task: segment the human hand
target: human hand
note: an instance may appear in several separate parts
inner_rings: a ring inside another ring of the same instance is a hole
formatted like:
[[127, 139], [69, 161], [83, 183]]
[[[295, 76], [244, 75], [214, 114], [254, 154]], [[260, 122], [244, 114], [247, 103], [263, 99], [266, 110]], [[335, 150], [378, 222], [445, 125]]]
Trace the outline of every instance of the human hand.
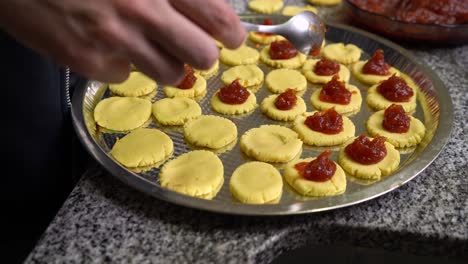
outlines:
[[49, 56], [61, 65], [68, 65], [72, 70], [92, 79], [108, 82], [119, 82], [125, 80], [128, 75], [131, 63], [147, 75], [163, 83], [176, 84], [183, 76], [183, 64], [187, 63], [198, 69], [207, 69], [218, 59], [218, 50], [213, 41], [214, 37], [230, 48], [237, 48], [245, 39], [245, 31], [241, 26], [238, 17], [226, 1], [214, 0], [62, 0], [1, 0], [0, 5], [0, 27], [11, 34], [20, 42], [44, 55]]

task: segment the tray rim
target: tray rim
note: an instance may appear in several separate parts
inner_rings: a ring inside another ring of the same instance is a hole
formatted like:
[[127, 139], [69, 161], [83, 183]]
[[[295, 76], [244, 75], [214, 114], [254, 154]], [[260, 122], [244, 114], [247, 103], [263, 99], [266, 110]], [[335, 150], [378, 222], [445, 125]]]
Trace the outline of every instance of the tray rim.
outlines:
[[[135, 189], [159, 199], [182, 206], [219, 213], [238, 215], [265, 216], [280, 215], [290, 215], [311, 213], [331, 210], [349, 206], [370, 200], [394, 190], [416, 177], [434, 161], [448, 142], [452, 131], [453, 123], [453, 104], [447, 89], [436, 73], [423, 64], [419, 63], [419, 60], [406, 49], [390, 41], [369, 32], [350, 26], [337, 23], [327, 22], [327, 25], [362, 35], [396, 50], [404, 56], [429, 78], [436, 88], [440, 111], [439, 123], [430, 142], [418, 156], [419, 162], [414, 161], [407, 165], [404, 170], [391, 175], [394, 180], [388, 183], [389, 186], [376, 185], [372, 190], [371, 194], [364, 197], [351, 197], [350, 201], [339, 204], [316, 208], [307, 205], [307, 201], [302, 201], [289, 205], [269, 205], [227, 204], [215, 201], [209, 201], [177, 193], [158, 186], [154, 186], [152, 182], [134, 173], [130, 172], [112, 159], [94, 140], [88, 130], [84, 121], [83, 104], [88, 85], [92, 81], [84, 80], [79, 83], [72, 99], [72, 106], [71, 110], [73, 125], [79, 139], [85, 148], [97, 162], [101, 164], [110, 174]], [[258, 17], [258, 15], [240, 15], [241, 18]]]

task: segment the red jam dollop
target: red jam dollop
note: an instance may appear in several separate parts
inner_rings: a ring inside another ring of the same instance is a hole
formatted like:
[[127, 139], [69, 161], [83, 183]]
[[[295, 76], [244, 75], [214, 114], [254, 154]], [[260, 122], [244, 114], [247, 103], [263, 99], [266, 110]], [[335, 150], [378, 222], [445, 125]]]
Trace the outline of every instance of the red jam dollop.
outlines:
[[[264, 19], [263, 25], [273, 25], [273, 23], [271, 19], [269, 18], [265, 18], [267, 19]], [[270, 36], [275, 34], [269, 33], [256, 32], [256, 34], [264, 36]]]
[[335, 75], [330, 81], [323, 86], [320, 92], [319, 97], [320, 100], [325, 102], [334, 103], [338, 104], [345, 105], [350, 103], [352, 94], [345, 86], [345, 82], [339, 81], [338, 76]]
[[335, 74], [339, 72], [340, 70], [340, 64], [335, 61], [329, 59], [323, 58], [317, 62], [314, 68], [314, 73], [321, 76], [330, 76]]
[[274, 103], [277, 109], [282, 110], [289, 110], [293, 108], [296, 104], [297, 102], [296, 91], [290, 88], [284, 92], [279, 95], [276, 99]]
[[401, 105], [392, 104], [391, 106], [387, 108], [384, 112], [384, 118], [382, 124], [383, 127], [388, 131], [394, 133], [407, 133], [410, 127], [410, 118]]
[[298, 52], [294, 46], [287, 40], [283, 40], [279, 41], [271, 42], [270, 47], [269, 54], [271, 58], [272, 59], [277, 60], [290, 59], [294, 57], [298, 54]]
[[221, 88], [217, 95], [220, 100], [224, 103], [233, 105], [237, 104], [241, 104], [245, 102], [248, 98], [250, 94], [250, 92], [244, 87], [239, 83], [238, 79], [236, 79], [231, 84], [224, 86], [226, 87]]
[[395, 102], [408, 102], [414, 94], [413, 89], [407, 85], [404, 79], [403, 79], [394, 75], [388, 79], [384, 81], [377, 87], [377, 91], [384, 97], [388, 100]]
[[376, 50], [371, 59], [369, 59], [363, 67], [362, 72], [362, 73], [366, 74], [379, 75], [383, 76], [391, 74], [389, 73], [390, 65], [386, 64], [384, 59], [383, 50], [379, 49], [377, 50]]
[[188, 65], [184, 65], [184, 78], [181, 83], [177, 86], [177, 88], [184, 89], [191, 89], [196, 81], [197, 79], [197, 77], [195, 77], [193, 68]]
[[337, 134], [343, 131], [343, 120], [342, 116], [335, 111], [334, 108], [332, 108], [325, 111], [317, 112], [310, 116], [309, 115], [303, 123], [312, 130], [326, 134]]
[[352, 143], [345, 147], [345, 153], [353, 160], [361, 164], [366, 165], [376, 164], [385, 158], [387, 151], [385, 145], [385, 137], [377, 137], [371, 140], [363, 135], [361, 135], [352, 142]]
[[323, 182], [327, 181], [331, 179], [335, 173], [336, 169], [336, 164], [332, 161], [330, 159], [332, 152], [328, 150], [323, 152], [315, 159], [310, 162], [305, 162], [297, 163], [294, 167], [299, 173], [302, 177], [310, 181]]

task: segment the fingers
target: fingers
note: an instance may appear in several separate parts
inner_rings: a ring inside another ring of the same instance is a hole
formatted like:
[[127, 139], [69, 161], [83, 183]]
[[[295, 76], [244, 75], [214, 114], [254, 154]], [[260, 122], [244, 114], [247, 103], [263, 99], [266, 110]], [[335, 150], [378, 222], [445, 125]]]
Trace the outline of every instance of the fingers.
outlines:
[[227, 1], [213, 0], [205, 0], [201, 4], [201, 1], [187, 0], [171, 0], [170, 2], [172, 6], [199, 26], [205, 31], [221, 42], [227, 47], [233, 49], [239, 47], [243, 42], [245, 38], [245, 29], [241, 26], [239, 18]]

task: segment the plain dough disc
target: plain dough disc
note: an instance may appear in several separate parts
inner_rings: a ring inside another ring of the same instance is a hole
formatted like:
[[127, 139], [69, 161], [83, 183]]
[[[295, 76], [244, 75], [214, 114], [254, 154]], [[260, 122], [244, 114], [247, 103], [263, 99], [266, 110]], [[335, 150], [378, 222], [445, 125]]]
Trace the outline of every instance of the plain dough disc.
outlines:
[[317, 111], [305, 113], [297, 117], [294, 122], [294, 129], [299, 135], [302, 141], [306, 144], [316, 146], [332, 146], [342, 144], [355, 135], [355, 127], [351, 120], [347, 116], [342, 116], [343, 120], [343, 131], [337, 134], [326, 134], [312, 130], [307, 126], [304, 123], [307, 117], [314, 114]]
[[[302, 72], [309, 82], [314, 83], [323, 84], [327, 83], [332, 80], [332, 79], [334, 75], [326, 76], [321, 75], [317, 75], [314, 71], [316, 63], [320, 61], [319, 59], [308, 59], [304, 64], [302, 68]], [[350, 72], [348, 68], [344, 65], [340, 63], [340, 69], [338, 73], [336, 74], [340, 77], [339, 78], [340, 81], [349, 82], [350, 76]]]
[[316, 159], [315, 157], [313, 158], [301, 159], [287, 164], [284, 170], [284, 177], [287, 183], [297, 192], [302, 195], [315, 197], [332, 196], [344, 193], [346, 189], [346, 178], [345, 173], [341, 167], [336, 163], [336, 170], [334, 174], [330, 180], [323, 182], [310, 181], [302, 177], [299, 173], [294, 167], [297, 164], [303, 162], [310, 162]]
[[156, 82], [140, 72], [132, 71], [126, 81], [118, 84], [109, 84], [109, 88], [112, 93], [119, 96], [134, 97], [142, 96], [147, 95], [156, 90], [157, 84]]
[[194, 74], [197, 79], [194, 84], [192, 88], [188, 89], [182, 89], [172, 86], [165, 86], [164, 88], [164, 92], [166, 96], [171, 98], [176, 97], [185, 97], [194, 98], [204, 94], [206, 92], [207, 84], [206, 79], [196, 72], [195, 74]]
[[263, 113], [272, 119], [280, 121], [290, 121], [295, 119], [299, 115], [306, 111], [306, 105], [303, 99], [296, 95], [297, 101], [296, 105], [292, 109], [288, 110], [281, 110], [275, 107], [275, 101], [279, 95], [271, 95], [264, 99], [261, 104], [261, 109]]
[[360, 48], [352, 44], [348, 44], [346, 45], [343, 43], [337, 43], [333, 44], [330, 44], [326, 46], [322, 49], [322, 54], [325, 58], [329, 59], [334, 60], [343, 64], [348, 64], [356, 62], [360, 59], [362, 51]]
[[241, 137], [240, 146], [242, 151], [248, 156], [257, 160], [267, 162], [288, 162], [298, 155], [302, 149], [302, 142], [298, 137], [297, 133], [290, 129], [279, 125], [264, 125], [258, 128], [253, 128], [249, 130]]
[[316, 5], [323, 6], [327, 6], [336, 5], [340, 4], [342, 0], [308, 0], [309, 3]]
[[256, 49], [249, 47], [245, 45], [243, 45], [237, 49], [233, 50], [225, 48], [222, 49], [220, 53], [220, 60], [225, 64], [232, 66], [234, 66], [246, 64], [254, 64], [258, 62], [259, 57], [259, 53]]
[[321, 90], [321, 88], [313, 92], [310, 98], [310, 101], [313, 107], [320, 111], [325, 110], [332, 108], [336, 108], [334, 110], [340, 114], [350, 114], [359, 112], [362, 104], [362, 97], [359, 88], [353, 85], [346, 83], [345, 85], [346, 89], [352, 92], [351, 96], [350, 103], [345, 105], [326, 102], [320, 100], [319, 97]]
[[262, 44], [264, 45], [269, 44], [275, 41], [283, 40], [285, 39], [283, 36], [279, 35], [264, 35], [260, 34], [257, 32], [249, 32], [249, 34], [248, 36], [250, 41], [257, 43]]
[[153, 114], [157, 121], [163, 125], [182, 125], [188, 121], [192, 119], [201, 115], [202, 113], [201, 107], [193, 99], [182, 97], [177, 97], [173, 98], [165, 98], [158, 101], [153, 104], [152, 110]]
[[142, 126], [151, 116], [151, 102], [144, 99], [132, 97], [112, 97], [101, 100], [96, 106], [94, 112], [94, 119], [99, 126], [116, 131], [128, 131]]
[[271, 59], [270, 54], [269, 56], [270, 45], [268, 45], [263, 48], [260, 53], [260, 58], [262, 62], [272, 67], [277, 68], [282, 68], [293, 69], [301, 67], [304, 63], [308, 57], [304, 54], [299, 52], [298, 53], [295, 57], [288, 59], [279, 60]]
[[222, 73], [221, 79], [224, 84], [227, 85], [231, 84], [234, 80], [238, 79], [239, 83], [244, 87], [248, 88], [252, 86], [256, 86], [263, 83], [264, 75], [263, 71], [259, 67], [255, 65], [238, 65], [227, 70]]
[[186, 140], [191, 144], [195, 146], [201, 147], [205, 147], [213, 149], [218, 149], [223, 147], [227, 145], [237, 139], [237, 128], [235, 124], [228, 119], [222, 117], [209, 115], [201, 116], [191, 120], [184, 125], [184, 135]]
[[366, 74], [362, 73], [362, 70], [367, 61], [361, 61], [354, 63], [351, 67], [352, 72], [357, 79], [362, 82], [366, 84], [373, 85], [377, 84], [389, 78], [393, 75], [400, 76], [400, 72], [396, 69], [394, 67], [390, 67], [389, 71], [389, 75], [381, 76], [382, 75]]
[[248, 7], [252, 10], [259, 13], [270, 14], [274, 13], [282, 9], [284, 4], [282, 0], [253, 0], [248, 3]]
[[160, 130], [147, 128], [140, 128], [131, 132], [122, 138], [117, 140], [110, 153], [118, 162], [128, 168], [134, 168], [150, 166], [157, 164], [171, 156], [174, 150], [171, 138]]
[[164, 165], [160, 172], [160, 183], [162, 187], [187, 195], [205, 199], [212, 199], [222, 187], [224, 180], [224, 168], [220, 159], [213, 153], [209, 151], [197, 150], [183, 154], [175, 159], [168, 162]]
[[305, 90], [307, 87], [307, 80], [299, 71], [290, 69], [278, 69], [272, 71], [268, 73], [265, 79], [266, 86], [271, 92], [276, 93], [281, 93], [285, 92], [289, 88], [290, 88], [298, 92]]
[[316, 8], [309, 5], [303, 6], [294, 6], [290, 5], [285, 7], [284, 8], [282, 11], [282, 15], [287, 16], [293, 16], [301, 12], [306, 11], [316, 13], [318, 12]]
[[207, 79], [211, 77], [217, 73], [219, 69], [219, 60], [216, 60], [212, 67], [207, 70], [203, 70], [195, 69], [195, 73], [196, 72], [202, 76], [206, 79]]
[[244, 203], [253, 204], [263, 204], [278, 200], [282, 193], [283, 183], [282, 178], [278, 170], [270, 164], [262, 162], [255, 161], [244, 164], [238, 167], [233, 173], [230, 179], [230, 191], [236, 199]]

